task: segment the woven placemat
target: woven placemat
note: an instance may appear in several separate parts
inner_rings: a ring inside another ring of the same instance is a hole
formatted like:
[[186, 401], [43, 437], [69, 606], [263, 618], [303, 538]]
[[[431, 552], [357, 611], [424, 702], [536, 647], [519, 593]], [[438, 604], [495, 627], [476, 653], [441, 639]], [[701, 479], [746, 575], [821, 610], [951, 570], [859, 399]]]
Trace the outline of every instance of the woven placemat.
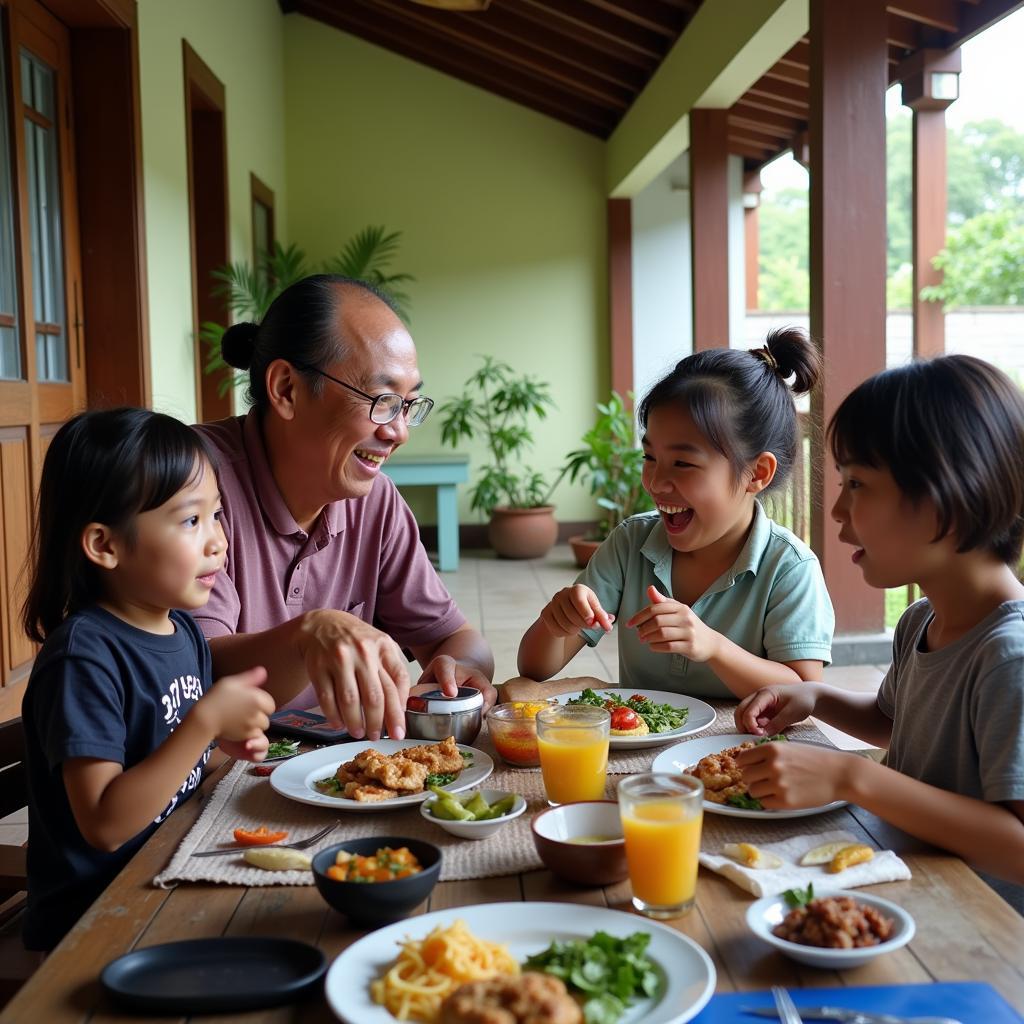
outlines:
[[[201, 816], [179, 845], [166, 868], [154, 880], [154, 885], [165, 888], [184, 881], [222, 883], [249, 886], [313, 884], [309, 871], [265, 871], [246, 864], [240, 854], [205, 858], [192, 857], [193, 852], [231, 845], [233, 829], [265, 826], [288, 831], [290, 840], [313, 834], [328, 823], [337, 822], [336, 829], [306, 853], [350, 839], [386, 835], [425, 839], [443, 849], [441, 881], [470, 879], [513, 874], [543, 867], [532, 842], [531, 819], [547, 805], [540, 769], [512, 769], [502, 765], [484, 728], [474, 745], [488, 753], [496, 763], [496, 770], [482, 786], [518, 792], [528, 801], [527, 811], [485, 840], [473, 841], [456, 838], [422, 817], [418, 806], [368, 813], [337, 812], [284, 798], [271, 787], [269, 778], [255, 775], [250, 764], [238, 761], [213, 791]], [[611, 751], [608, 770], [611, 776], [647, 771], [663, 746], [630, 751]], [[735, 732], [732, 711], [736, 702], [713, 702], [719, 716], [701, 736]], [[787, 730], [793, 737], [829, 742], [810, 721]], [[613, 799], [616, 779], [610, 777], [606, 795]], [[822, 821], [823, 828], [835, 827], [834, 821]]]

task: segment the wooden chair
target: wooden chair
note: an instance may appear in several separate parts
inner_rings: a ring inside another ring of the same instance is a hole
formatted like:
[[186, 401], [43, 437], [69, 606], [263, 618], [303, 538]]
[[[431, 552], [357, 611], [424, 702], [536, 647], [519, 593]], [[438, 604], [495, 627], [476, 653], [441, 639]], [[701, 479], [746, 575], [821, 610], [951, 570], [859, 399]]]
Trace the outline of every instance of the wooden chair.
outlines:
[[[26, 951], [21, 942], [19, 920], [25, 904], [27, 878], [25, 845], [0, 844], [0, 1007], [7, 1002], [41, 962], [41, 955]], [[27, 806], [27, 772], [24, 760], [25, 736], [21, 717], [0, 723], [0, 819]]]

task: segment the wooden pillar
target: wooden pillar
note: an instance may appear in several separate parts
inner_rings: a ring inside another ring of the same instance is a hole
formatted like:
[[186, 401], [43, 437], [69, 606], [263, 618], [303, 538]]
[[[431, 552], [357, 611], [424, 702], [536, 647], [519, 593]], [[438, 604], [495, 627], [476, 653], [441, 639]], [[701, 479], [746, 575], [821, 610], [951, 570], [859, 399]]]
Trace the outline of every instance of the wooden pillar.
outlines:
[[633, 387], [633, 324], [631, 199], [608, 199], [608, 263], [609, 285], [609, 316], [611, 387], [625, 399]]
[[690, 112], [690, 188], [693, 344], [694, 351], [729, 346], [728, 196], [728, 136], [727, 111], [723, 109], [695, 109]]
[[747, 310], [758, 310], [759, 303], [759, 207], [762, 185], [759, 172], [755, 171], [745, 176], [743, 192], [744, 210], [745, 283], [745, 304]]
[[943, 354], [945, 350], [944, 312], [941, 302], [921, 300], [920, 293], [923, 287], [941, 283], [942, 272], [934, 268], [931, 261], [945, 245], [947, 210], [947, 151], [945, 109], [956, 99], [961, 66], [960, 51], [920, 50], [900, 65], [898, 75], [902, 82], [903, 103], [913, 109], [912, 204], [912, 262], [913, 353], [915, 357], [930, 357]]
[[829, 513], [838, 490], [838, 474], [824, 444], [823, 428], [849, 390], [886, 366], [886, 225], [885, 92], [887, 84], [886, 0], [863, 0], [856, 4], [810, 0], [810, 227], [811, 333], [823, 350], [824, 379], [812, 396], [812, 456], [813, 474], [811, 536], [836, 613], [836, 634], [873, 633], [884, 628], [884, 592], [870, 588], [851, 559], [852, 549], [838, 540], [838, 528]]

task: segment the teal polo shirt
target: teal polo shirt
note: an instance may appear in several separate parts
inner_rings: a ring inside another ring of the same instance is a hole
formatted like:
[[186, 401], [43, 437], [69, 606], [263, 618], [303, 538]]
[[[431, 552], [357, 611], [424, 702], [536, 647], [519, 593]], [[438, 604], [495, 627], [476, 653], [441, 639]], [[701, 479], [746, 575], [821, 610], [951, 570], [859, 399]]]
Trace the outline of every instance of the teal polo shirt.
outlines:
[[[834, 614], [818, 560], [812, 551], [793, 533], [771, 520], [757, 501], [749, 535], [734, 564], [691, 606], [695, 613], [708, 626], [755, 655], [773, 661], [819, 660], [829, 664], [834, 626]], [[729, 698], [734, 696], [706, 663], [693, 662], [681, 655], [653, 652], [639, 638], [635, 629], [621, 625], [650, 603], [646, 590], [652, 583], [665, 595], [671, 595], [672, 549], [659, 514], [651, 511], [624, 520], [608, 537], [576, 580], [594, 590], [605, 610], [616, 615], [621, 686], [669, 691], [700, 697]], [[589, 646], [595, 646], [606, 633], [598, 629], [582, 631]]]

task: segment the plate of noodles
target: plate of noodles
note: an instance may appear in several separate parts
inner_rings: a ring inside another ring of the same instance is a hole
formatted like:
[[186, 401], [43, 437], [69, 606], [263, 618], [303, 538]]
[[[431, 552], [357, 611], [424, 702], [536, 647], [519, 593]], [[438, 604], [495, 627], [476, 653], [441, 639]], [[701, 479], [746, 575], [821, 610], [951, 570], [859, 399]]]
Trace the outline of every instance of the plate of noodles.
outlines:
[[[317, 806], [358, 813], [382, 812], [420, 803], [431, 794], [425, 786], [434, 783], [452, 792], [459, 792], [480, 784], [493, 772], [494, 764], [488, 754], [478, 749], [456, 744], [450, 739], [440, 743], [413, 739], [401, 740], [381, 739], [376, 741], [362, 740], [328, 746], [292, 758], [275, 769], [269, 780], [273, 789], [289, 799]], [[346, 796], [346, 786], [353, 796]], [[409, 764], [414, 757], [419, 762]]]
[[[697, 1015], [713, 994], [717, 976], [710, 957], [695, 941], [668, 926], [624, 912], [582, 904], [527, 902], [468, 906], [423, 914], [374, 931], [345, 950], [330, 967], [325, 982], [326, 997], [334, 1013], [348, 1024], [393, 1024], [404, 1006], [407, 1019], [437, 1024], [443, 998], [462, 982], [518, 973], [527, 956], [545, 951], [553, 941], [590, 940], [599, 930], [621, 939], [640, 931], [651, 935], [646, 954], [654, 962], [660, 981], [654, 997], [634, 1000], [619, 1019], [620, 1024], [682, 1024]], [[429, 936], [431, 968], [424, 961], [423, 948]]]

